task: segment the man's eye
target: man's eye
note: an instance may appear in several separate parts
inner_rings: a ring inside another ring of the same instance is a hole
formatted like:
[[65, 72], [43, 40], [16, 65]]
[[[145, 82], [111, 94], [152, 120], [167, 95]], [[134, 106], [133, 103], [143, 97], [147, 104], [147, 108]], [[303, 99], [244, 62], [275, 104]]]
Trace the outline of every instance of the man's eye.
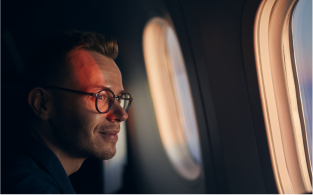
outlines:
[[106, 96], [104, 95], [98, 95], [98, 99], [102, 100], [106, 100]]

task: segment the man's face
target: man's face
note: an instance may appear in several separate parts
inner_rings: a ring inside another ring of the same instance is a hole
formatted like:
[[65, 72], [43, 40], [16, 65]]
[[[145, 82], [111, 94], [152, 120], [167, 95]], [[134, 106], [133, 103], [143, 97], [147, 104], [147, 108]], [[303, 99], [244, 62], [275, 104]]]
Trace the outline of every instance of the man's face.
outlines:
[[[116, 100], [110, 111], [104, 114], [98, 113], [95, 107], [95, 98], [91, 96], [78, 94], [59, 90], [54, 90], [53, 109], [51, 116], [50, 123], [53, 129], [53, 133], [55, 137], [55, 145], [68, 155], [77, 158], [83, 158], [94, 157], [102, 159], [110, 159], [116, 154], [116, 143], [118, 138], [117, 134], [120, 129], [120, 123], [128, 118], [127, 114]], [[118, 68], [113, 60], [96, 52], [83, 50], [73, 51], [69, 56], [70, 62], [70, 69], [72, 74], [67, 83], [60, 87], [87, 92], [96, 93], [104, 88], [109, 88], [117, 96], [123, 92], [123, 88], [121, 74]]]

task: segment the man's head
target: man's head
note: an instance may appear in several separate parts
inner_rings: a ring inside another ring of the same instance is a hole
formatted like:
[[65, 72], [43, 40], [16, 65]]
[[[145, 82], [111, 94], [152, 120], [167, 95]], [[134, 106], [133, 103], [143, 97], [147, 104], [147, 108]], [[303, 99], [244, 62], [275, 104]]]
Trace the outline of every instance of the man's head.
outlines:
[[[96, 108], [96, 102], [101, 101], [105, 98], [106, 93], [100, 97], [98, 92], [106, 88], [108, 94], [112, 92], [119, 97], [123, 92], [122, 77], [119, 69], [114, 62], [118, 52], [116, 41], [95, 33], [84, 33], [75, 31], [73, 32], [64, 32], [55, 34], [49, 37], [42, 42], [36, 51], [34, 56], [31, 61], [30, 73], [32, 80], [31, 84], [32, 88], [29, 93], [28, 100], [30, 106], [35, 116], [31, 121], [34, 126], [38, 125], [36, 132], [45, 143], [56, 152], [75, 158], [83, 158], [94, 157], [102, 159], [108, 159], [113, 157], [116, 151], [115, 147], [117, 140], [117, 135], [121, 122], [127, 119], [128, 116], [126, 112], [115, 99], [109, 103], [111, 109], [105, 113], [100, 113]], [[78, 91], [76, 92], [59, 89], [61, 88]], [[87, 92], [85, 94], [78, 92]], [[49, 48], [41, 52], [45, 48]]]

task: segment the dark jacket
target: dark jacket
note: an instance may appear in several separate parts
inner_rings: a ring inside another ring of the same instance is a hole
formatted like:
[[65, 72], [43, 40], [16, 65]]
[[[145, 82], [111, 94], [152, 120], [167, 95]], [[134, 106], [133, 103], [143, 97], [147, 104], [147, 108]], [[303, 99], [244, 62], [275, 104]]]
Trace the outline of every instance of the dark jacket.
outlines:
[[28, 135], [24, 140], [23, 147], [15, 154], [10, 156], [9, 159], [4, 159], [5, 163], [2, 164], [1, 183], [1, 193], [21, 193], [26, 194], [30, 193], [33, 194], [38, 193], [42, 194], [47, 193], [51, 194], [56, 193], [62, 193], [71, 194], [75, 193], [72, 186], [70, 181], [62, 165], [55, 154], [43, 143], [32, 136]]

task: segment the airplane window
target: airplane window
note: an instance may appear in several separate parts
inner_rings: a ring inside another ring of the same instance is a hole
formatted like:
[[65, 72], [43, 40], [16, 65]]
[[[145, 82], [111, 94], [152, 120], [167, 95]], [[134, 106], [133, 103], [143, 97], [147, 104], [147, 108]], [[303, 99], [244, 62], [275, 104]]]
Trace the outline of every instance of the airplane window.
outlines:
[[121, 189], [121, 188], [123, 184], [123, 175], [124, 167], [125, 167], [127, 163], [126, 159], [127, 155], [126, 142], [126, 125], [125, 121], [120, 124], [120, 131], [118, 135], [119, 137], [118, 141], [116, 145], [116, 154], [112, 159], [106, 160], [103, 161], [104, 165], [104, 192], [107, 193], [114, 193]]
[[279, 193], [312, 193], [312, 157], [310, 160], [310, 154], [312, 151], [312, 1], [308, 0], [288, 0], [284, 1], [276, 0], [271, 1], [262, 1], [257, 12], [254, 28], [254, 39], [256, 64], [262, 107], [273, 171], [277, 187]]
[[195, 117], [194, 110], [192, 103], [192, 98], [190, 92], [187, 75], [185, 70], [184, 63], [177, 38], [172, 28], [168, 26], [166, 32], [166, 43], [170, 60], [170, 62], [172, 69], [172, 80], [177, 96], [177, 103], [180, 109], [180, 111], [184, 120], [182, 121], [183, 125], [183, 132], [184, 132], [188, 148], [196, 162], [200, 164], [200, 153], [197, 128]]
[[[308, 0], [300, 0], [295, 9], [292, 24], [293, 41], [295, 61], [300, 90], [301, 98], [304, 116], [306, 131], [307, 139], [309, 147], [309, 153], [312, 155], [312, 5], [312, 1]], [[312, 156], [311, 156], [310, 160], [312, 166]]]
[[143, 36], [143, 48], [146, 67], [152, 98], [160, 134], [163, 145], [168, 156], [175, 169], [186, 179], [194, 179], [199, 177], [201, 160], [198, 130], [193, 102], [187, 74], [184, 61], [177, 37], [173, 29], [164, 19], [158, 18], [154, 18], [148, 22], [145, 28]]

